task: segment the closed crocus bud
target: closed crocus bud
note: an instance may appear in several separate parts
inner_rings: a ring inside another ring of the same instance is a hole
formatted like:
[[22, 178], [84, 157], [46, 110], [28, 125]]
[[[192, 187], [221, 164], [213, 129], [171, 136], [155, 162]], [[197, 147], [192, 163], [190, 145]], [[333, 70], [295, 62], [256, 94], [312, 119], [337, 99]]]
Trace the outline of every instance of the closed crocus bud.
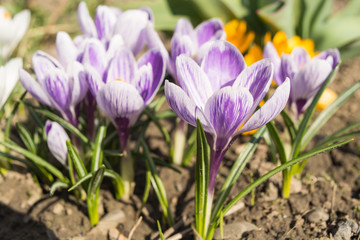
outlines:
[[62, 127], [61, 125], [56, 122], [53, 122], [48, 120], [46, 123], [45, 128], [46, 135], [47, 137], [47, 141], [48, 147], [53, 156], [62, 164], [67, 167], [67, 150], [66, 141], [70, 139], [66, 132]]
[[22, 67], [22, 59], [18, 58], [14, 58], [9, 61], [5, 66], [0, 66], [0, 79], [1, 77], [0, 86], [0, 108], [2, 108], [12, 91], [19, 79], [19, 71]]
[[30, 21], [30, 10], [24, 10], [17, 14], [13, 18], [11, 15], [5, 8], [0, 6], [0, 30], [1, 34], [0, 35], [0, 54], [3, 59], [7, 59], [15, 48], [21, 39], [24, 35], [29, 25]]

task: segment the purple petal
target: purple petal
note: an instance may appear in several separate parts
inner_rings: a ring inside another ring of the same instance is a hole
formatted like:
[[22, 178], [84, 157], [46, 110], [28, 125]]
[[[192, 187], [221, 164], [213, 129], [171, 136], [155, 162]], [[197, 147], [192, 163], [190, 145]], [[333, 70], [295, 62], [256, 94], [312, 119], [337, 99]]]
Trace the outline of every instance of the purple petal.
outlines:
[[236, 47], [232, 44], [228, 42], [219, 40], [212, 43], [207, 53], [202, 60], [201, 67], [209, 78], [213, 90], [215, 91], [227, 85], [231, 85], [232, 83], [238, 76], [243, 70], [246, 66], [245, 62], [242, 55]]
[[117, 50], [124, 47], [125, 45], [123, 39], [120, 34], [115, 34], [111, 39], [109, 43], [109, 46], [106, 52], [106, 60], [109, 61], [112, 59], [115, 54], [116, 50]]
[[175, 84], [171, 83], [167, 80], [165, 82], [165, 88], [164, 90], [167, 101], [169, 105], [176, 114], [183, 120], [195, 127], [196, 127], [196, 116], [195, 112], [198, 107], [197, 107], [195, 103], [185, 92], [183, 92], [185, 91]]
[[198, 45], [199, 47], [205, 43], [211, 40], [218, 40], [223, 39], [224, 35], [224, 29], [223, 24], [221, 20], [217, 18], [213, 18], [204, 22], [199, 25], [195, 29], [198, 41]]
[[88, 90], [88, 85], [85, 76], [84, 68], [83, 65], [76, 61], [75, 61], [69, 65], [67, 73], [68, 73], [71, 88], [70, 90], [72, 95], [71, 98], [71, 105], [76, 106], [79, 102], [83, 100]]
[[149, 50], [139, 59], [138, 63], [139, 73], [140, 71], [139, 78], [139, 84], [147, 87], [142, 87], [138, 88], [139, 91], [144, 100], [145, 104], [149, 103], [153, 98], [157, 92], [162, 83], [164, 79], [165, 71], [165, 63], [162, 55], [159, 50]]
[[104, 5], [99, 5], [96, 10], [95, 19], [95, 23], [97, 31], [98, 37], [100, 39], [110, 40], [112, 36], [114, 28], [114, 26], [116, 22], [118, 17], [111, 7], [103, 6]]
[[67, 76], [63, 71], [58, 69], [55, 69], [45, 77], [45, 88], [51, 100], [58, 106], [59, 110], [64, 110], [68, 108], [71, 103], [71, 91], [69, 87], [69, 80]]
[[66, 68], [67, 65], [77, 59], [77, 49], [74, 44], [74, 43], [68, 34], [65, 32], [61, 31], [57, 33], [56, 40], [56, 46], [58, 58], [62, 65]]
[[29, 73], [22, 69], [21, 68], [19, 72], [20, 80], [24, 88], [35, 98], [40, 102], [43, 104], [51, 107], [53, 105], [52, 104], [46, 93], [41, 87], [38, 82], [36, 82], [34, 78], [31, 77]]
[[32, 58], [32, 60], [33, 66], [36, 77], [42, 87], [44, 87], [44, 80], [46, 76], [56, 68], [58, 68], [63, 69], [62, 65], [54, 58], [48, 54], [44, 52], [40, 51], [36, 51]]
[[299, 68], [303, 66], [305, 64], [310, 60], [310, 57], [308, 53], [305, 48], [301, 47], [296, 47], [291, 53], [290, 55], [292, 60], [295, 64], [297, 68]]
[[180, 18], [177, 22], [174, 32], [174, 36], [176, 34], [185, 35], [189, 35], [189, 36], [193, 34], [194, 29], [190, 21], [185, 18]]
[[249, 90], [252, 95], [254, 100], [253, 105], [251, 112], [253, 112], [267, 93], [270, 87], [273, 76], [273, 65], [269, 59], [263, 59], [253, 64], [245, 69], [238, 77], [233, 84], [233, 88], [243, 87]]
[[135, 58], [133, 54], [129, 49], [123, 48], [116, 52], [109, 65], [108, 71], [107, 74], [107, 82], [112, 81], [117, 79], [122, 80], [129, 82], [136, 82], [137, 78], [137, 69], [136, 62]]
[[154, 15], [151, 8], [147, 7], [143, 7], [139, 9], [139, 10], [143, 11], [148, 14], [148, 20], [152, 23], [154, 23]]
[[146, 27], [149, 22], [147, 13], [141, 10], [128, 10], [123, 12], [117, 22], [115, 28], [115, 33], [119, 33], [122, 36], [126, 46], [130, 48], [132, 52], [136, 55], [141, 51], [145, 44], [143, 35], [143, 31]]
[[66, 164], [67, 158], [67, 150], [66, 141], [70, 139], [66, 132], [62, 127], [61, 125], [56, 122], [54, 122], [47, 120], [45, 126], [46, 133], [47, 139], [47, 144], [50, 151], [55, 158], [61, 163], [65, 166], [68, 164]]
[[326, 60], [329, 62], [333, 69], [340, 61], [340, 54], [338, 49], [330, 49], [322, 52], [314, 58], [316, 58]]
[[118, 118], [127, 118], [129, 121], [129, 126], [132, 126], [145, 106], [142, 98], [138, 92], [135, 87], [128, 83], [121, 81], [110, 81], [103, 87], [99, 90], [96, 99], [99, 106], [102, 111], [109, 117], [114, 121]]
[[87, 37], [93, 37], [97, 38], [97, 33], [95, 25], [91, 17], [90, 16], [86, 3], [82, 1], [79, 5], [78, 8], [78, 23], [80, 27], [82, 33]]
[[215, 144], [216, 149], [221, 150], [225, 149], [228, 145], [234, 132], [241, 126], [253, 105], [253, 98], [250, 92], [245, 88], [238, 88], [236, 89], [229, 86], [221, 89], [213, 94], [209, 99], [206, 104], [205, 109], [205, 114], [213, 126], [217, 134], [217, 138]]
[[103, 76], [106, 66], [106, 53], [104, 48], [100, 41], [96, 39], [91, 39], [86, 43], [85, 48], [83, 53], [82, 62], [84, 64], [88, 64], [92, 66], [92, 67], [96, 69], [100, 76]]
[[192, 40], [191, 39], [188, 35], [183, 35], [177, 34], [175, 35], [174, 35], [171, 41], [171, 58], [173, 63], [175, 64], [176, 62], [176, 58], [182, 54], [184, 54], [191, 57], [195, 54], [195, 47]]
[[264, 125], [269, 122], [273, 119], [283, 110], [287, 103], [289, 97], [290, 91], [290, 80], [287, 78], [275, 91], [273, 94], [260, 109], [255, 112], [252, 116], [244, 125], [234, 136], [256, 129]]
[[98, 90], [104, 86], [105, 85], [102, 79], [97, 71], [91, 66], [87, 64], [85, 66], [85, 78], [87, 82], [88, 86], [89, 89], [92, 95], [96, 98], [96, 96], [98, 92]]
[[193, 59], [185, 55], [180, 55], [176, 60], [176, 65], [178, 81], [180, 86], [186, 93], [195, 103], [199, 107], [203, 109], [207, 100], [212, 94], [213, 92], [208, 78], [204, 72]]
[[325, 60], [313, 59], [306, 64], [295, 76], [291, 84], [291, 101], [295, 102], [300, 99], [310, 100], [316, 93], [319, 89], [330, 73], [332, 69], [329, 63]]
[[272, 63], [273, 63], [274, 67], [274, 78], [277, 84], [277, 85], [281, 85], [282, 83], [285, 79], [282, 79], [281, 75], [280, 77], [281, 62], [280, 58], [272, 42], [267, 42], [269, 43], [266, 43], [264, 48], [263, 55], [264, 58], [269, 58]]

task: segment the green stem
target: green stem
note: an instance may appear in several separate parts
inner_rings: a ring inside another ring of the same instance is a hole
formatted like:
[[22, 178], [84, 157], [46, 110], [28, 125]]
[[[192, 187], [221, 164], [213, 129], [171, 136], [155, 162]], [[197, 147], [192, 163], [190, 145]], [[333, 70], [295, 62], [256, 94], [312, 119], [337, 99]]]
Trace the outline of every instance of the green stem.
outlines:
[[182, 120], [178, 121], [177, 120], [177, 125], [172, 137], [173, 137], [173, 163], [179, 166], [181, 166], [183, 164], [183, 160], [184, 152], [186, 145], [186, 135], [188, 126], [187, 123]]
[[[124, 188], [124, 193], [122, 197], [124, 200], [128, 200], [130, 197], [133, 191], [135, 183], [134, 182], [134, 169], [132, 155], [131, 157], [131, 152], [128, 147], [127, 147], [125, 151], [123, 152], [123, 156], [121, 160], [121, 176], [123, 180]], [[127, 146], [129, 145], [128, 143]]]
[[292, 176], [292, 172], [291, 169], [289, 172], [289, 169], [285, 169], [283, 172], [283, 185], [282, 192], [283, 198], [288, 198], [290, 194], [290, 188]]
[[87, 196], [87, 200], [88, 212], [91, 225], [94, 226], [99, 222], [99, 215], [98, 211], [99, 199], [99, 187], [96, 191], [96, 192], [94, 195], [90, 194], [92, 196]]

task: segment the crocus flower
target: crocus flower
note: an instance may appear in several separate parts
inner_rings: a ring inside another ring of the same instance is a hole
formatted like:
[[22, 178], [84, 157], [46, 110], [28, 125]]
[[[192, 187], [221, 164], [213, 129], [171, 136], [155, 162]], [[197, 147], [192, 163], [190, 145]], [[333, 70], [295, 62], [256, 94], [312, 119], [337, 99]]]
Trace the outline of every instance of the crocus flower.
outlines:
[[13, 18], [11, 15], [4, 7], [0, 6], [0, 33], [1, 31], [0, 38], [0, 55], [3, 59], [7, 59], [15, 48], [21, 39], [24, 35], [29, 26], [30, 20], [30, 10], [24, 10], [17, 14]]
[[[80, 2], [78, 9], [78, 20], [80, 28], [83, 34], [80, 38], [97, 38], [102, 42], [107, 49], [112, 38], [116, 35], [121, 36], [124, 43], [136, 55], [143, 49], [146, 43], [143, 35], [147, 26], [154, 19], [150, 10], [145, 8], [143, 9], [133, 9], [122, 12], [117, 8], [100, 5], [97, 7], [94, 22], [91, 17], [85, 2]], [[81, 41], [78, 37], [77, 41]]]
[[1, 80], [0, 89], [0, 110], [10, 95], [12, 91], [19, 79], [19, 71], [22, 67], [22, 59], [20, 58], [14, 58], [7, 62], [5, 66], [0, 66], [0, 76]]
[[190, 21], [184, 18], [178, 20], [171, 42], [171, 55], [168, 59], [168, 70], [172, 76], [176, 78], [176, 58], [182, 54], [185, 54], [200, 60], [212, 41], [216, 40], [225, 39], [225, 34], [223, 24], [221, 20], [217, 18], [213, 18], [206, 21], [197, 26], [195, 30]]
[[338, 49], [332, 49], [324, 51], [312, 58], [308, 53], [305, 48], [301, 47], [294, 48], [294, 50], [289, 54], [282, 54], [281, 59], [278, 55], [274, 46], [270, 41], [265, 45], [264, 52], [264, 57], [270, 57], [274, 65], [275, 75], [275, 80], [278, 85], [282, 83], [286, 78], [290, 78], [291, 84], [291, 91], [289, 99], [289, 109], [295, 109], [298, 116], [305, 110], [332, 70], [333, 70], [340, 60], [340, 55]]
[[168, 81], [165, 82], [165, 95], [170, 106], [179, 117], [191, 125], [196, 126], [196, 119], [200, 120], [204, 128], [211, 151], [210, 160], [209, 192], [212, 195], [219, 166], [227, 149], [239, 134], [253, 130], [262, 126], [270, 121], [282, 111], [288, 99], [290, 88], [290, 83], [288, 79], [276, 89], [274, 93], [259, 110], [255, 111], [257, 107], [266, 94], [270, 86], [273, 75], [273, 66], [269, 59], [264, 59], [246, 67], [243, 57], [236, 47], [227, 41], [215, 41], [210, 46], [202, 61], [200, 66], [191, 58], [185, 55], [179, 56], [176, 61], [177, 74], [180, 87]]
[[130, 128], [135, 122], [142, 111], [153, 98], [162, 83], [165, 72], [165, 64], [161, 52], [155, 49], [147, 51], [137, 62], [132, 52], [126, 48], [120, 48], [114, 55], [109, 64], [105, 74], [102, 77], [97, 70], [88, 64], [85, 66], [89, 89], [95, 98], [100, 109], [109, 117], [116, 127], [118, 131], [122, 150], [125, 150]]
[[45, 126], [45, 131], [47, 139], [47, 144], [49, 149], [52, 154], [59, 162], [65, 166], [67, 166], [67, 150], [66, 141], [70, 139], [66, 132], [61, 125], [56, 122], [54, 122], [47, 120]]
[[87, 84], [84, 75], [83, 65], [77, 61], [77, 54], [76, 49], [70, 37], [64, 33], [58, 33], [56, 44], [59, 61], [43, 51], [37, 51], [33, 56], [33, 66], [37, 80], [37, 81], [28, 73], [24, 69], [20, 70], [20, 79], [25, 89], [35, 97], [41, 103], [55, 109], [60, 112], [64, 119], [65, 119], [75, 126], [77, 126], [78, 120], [78, 110], [77, 108], [87, 92]]

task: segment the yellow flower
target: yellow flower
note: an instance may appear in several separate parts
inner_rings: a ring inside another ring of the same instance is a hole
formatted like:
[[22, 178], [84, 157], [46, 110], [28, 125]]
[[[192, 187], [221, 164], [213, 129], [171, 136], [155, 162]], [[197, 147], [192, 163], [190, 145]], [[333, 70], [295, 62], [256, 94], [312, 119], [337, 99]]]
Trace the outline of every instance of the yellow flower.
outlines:
[[245, 21], [239, 21], [235, 19], [226, 24], [224, 28], [227, 36], [226, 40], [230, 42], [235, 45], [244, 56], [245, 61], [248, 66], [262, 59], [262, 52], [261, 48], [257, 45], [252, 43], [255, 38], [255, 34], [252, 30], [247, 32], [247, 25]]
[[[250, 135], [250, 136], [256, 133], [258, 129], [256, 129], [246, 132], [242, 133], [242, 135]], [[261, 107], [264, 105], [265, 101], [263, 99], [259, 104], [260, 108]], [[238, 131], [242, 128], [244, 124], [242, 125], [238, 128]]]

